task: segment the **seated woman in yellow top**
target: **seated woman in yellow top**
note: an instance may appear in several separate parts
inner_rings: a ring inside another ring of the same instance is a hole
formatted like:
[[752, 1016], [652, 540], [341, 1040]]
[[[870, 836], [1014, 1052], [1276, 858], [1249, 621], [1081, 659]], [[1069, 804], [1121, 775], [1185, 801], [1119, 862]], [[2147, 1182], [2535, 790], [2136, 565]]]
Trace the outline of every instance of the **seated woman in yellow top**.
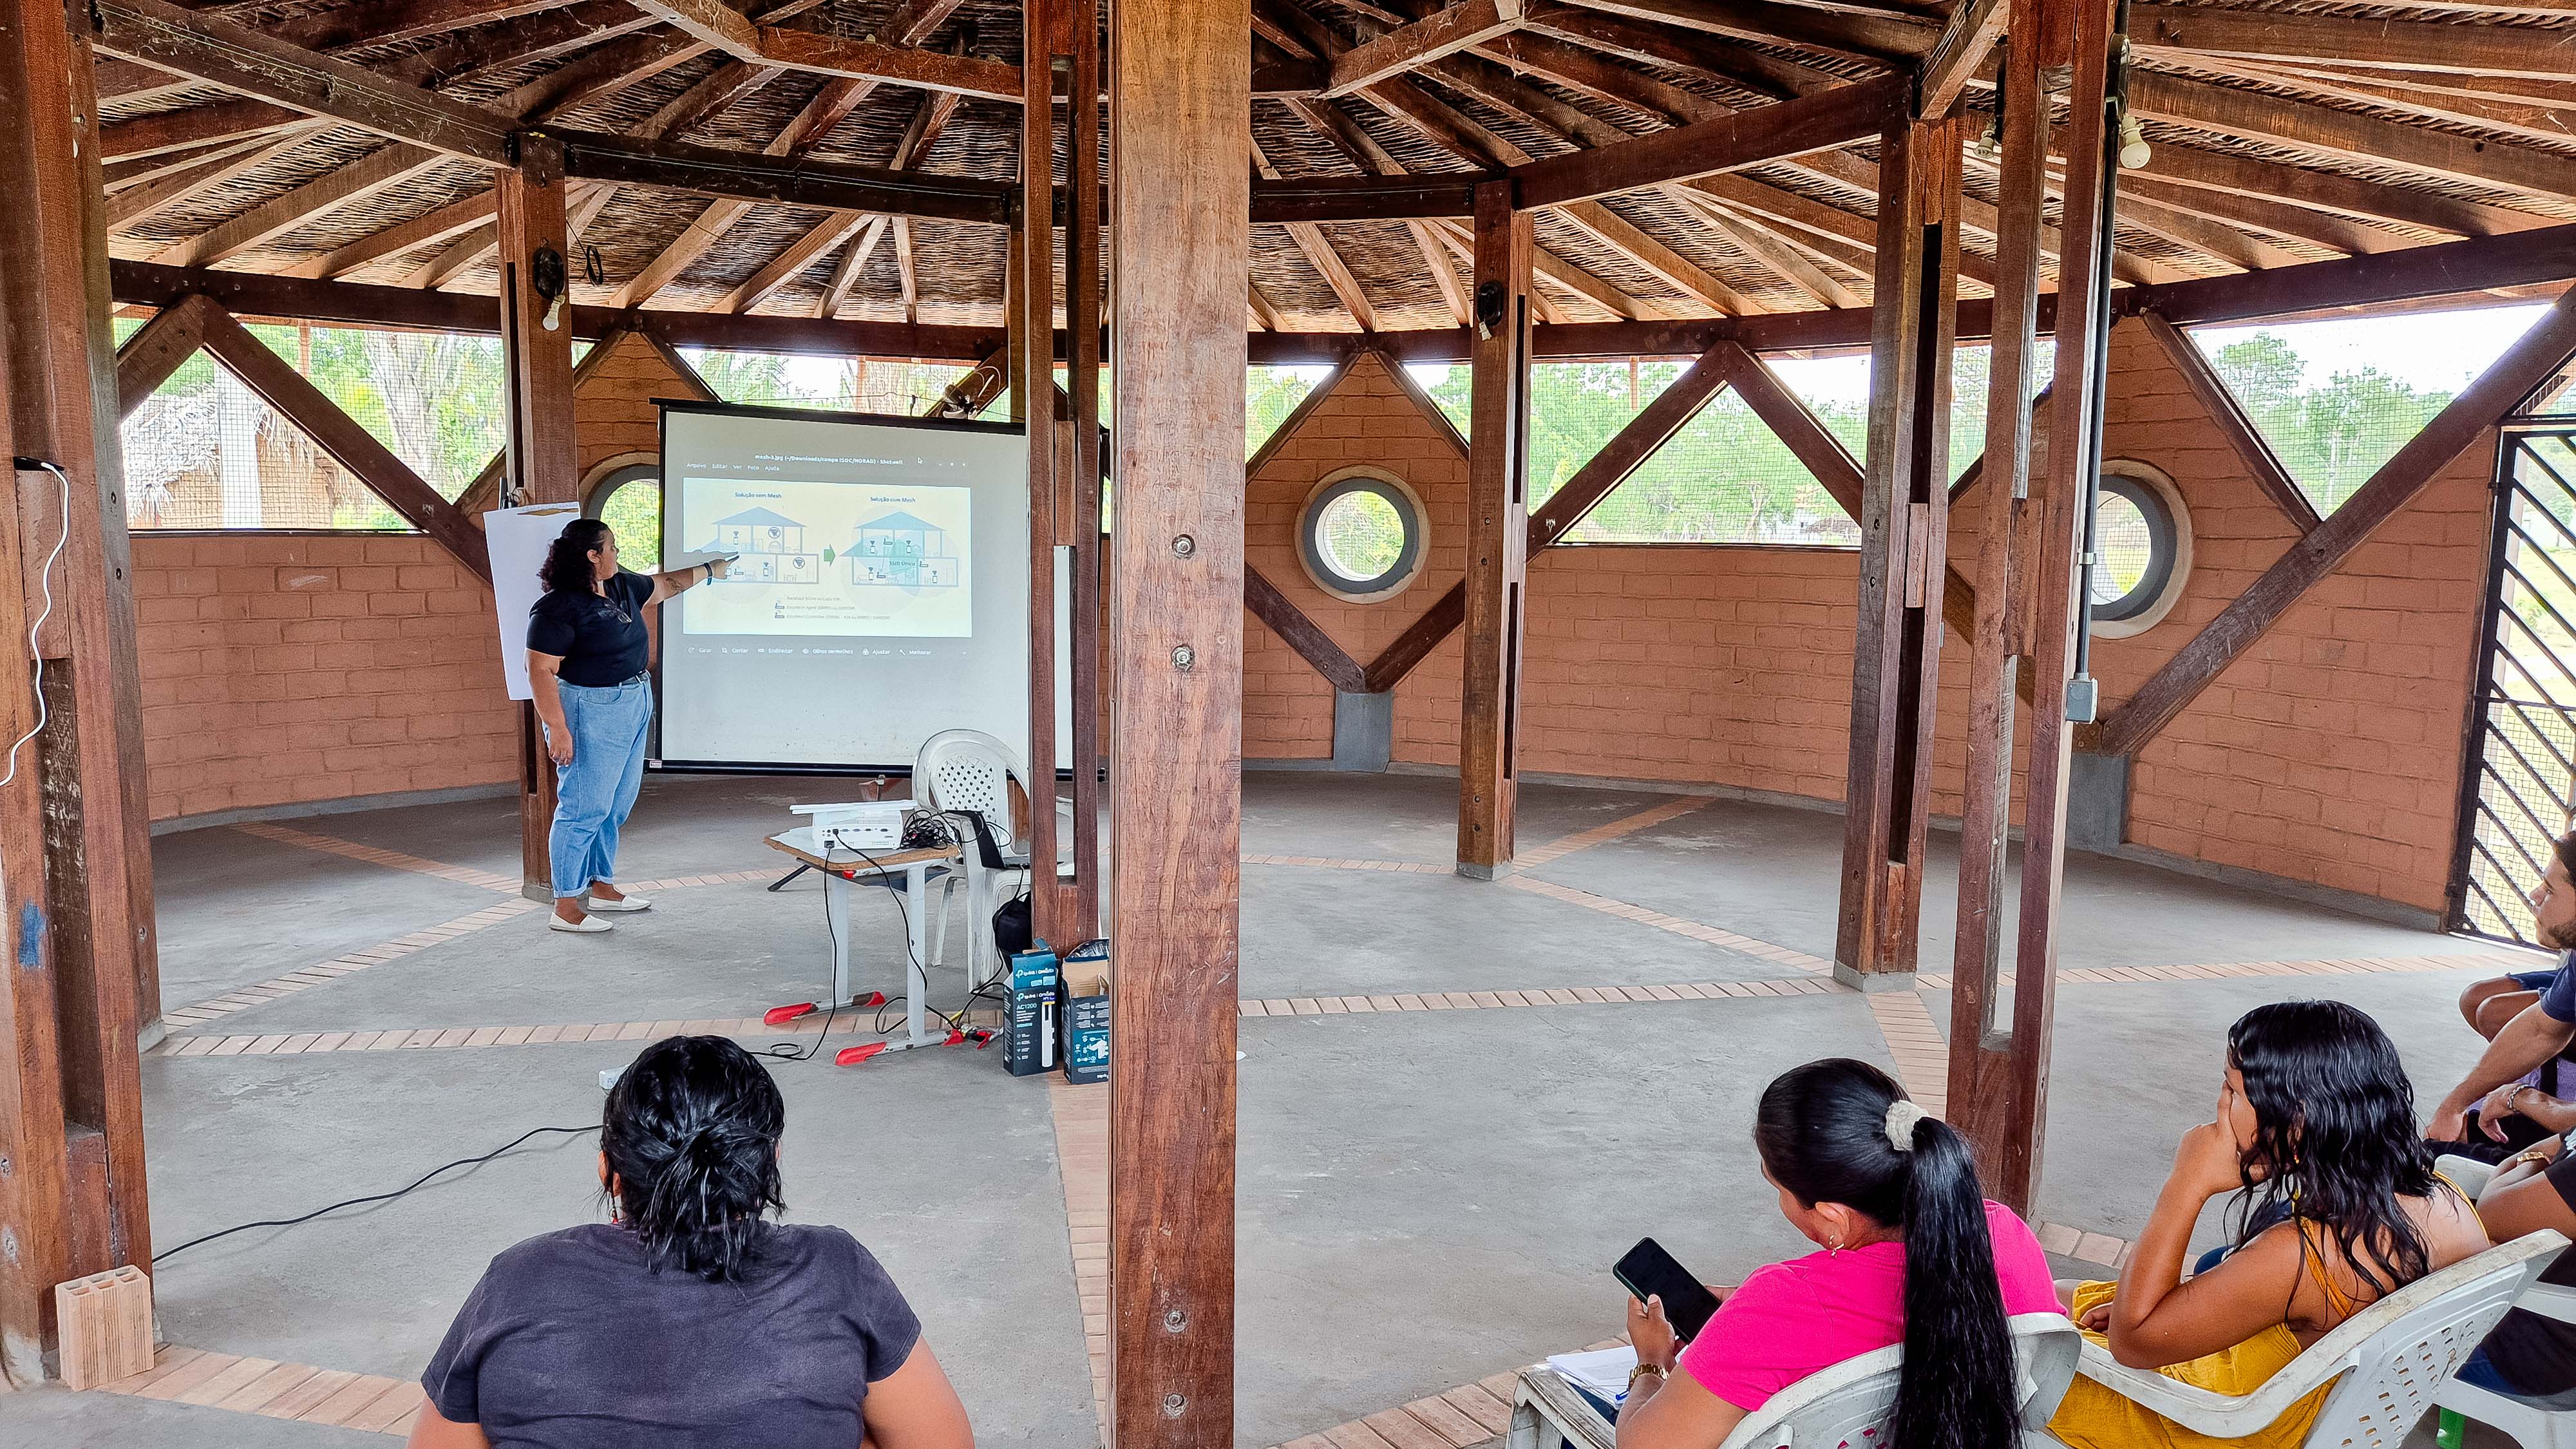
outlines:
[[[2393, 1045], [2368, 1015], [2340, 1002], [2269, 1003], [2246, 1014], [2230, 1030], [2225, 1075], [2215, 1119], [2184, 1134], [2173, 1169], [2118, 1283], [2074, 1284], [2068, 1311], [2122, 1363], [2226, 1395], [2249, 1394], [2314, 1342], [2372, 1301], [2490, 1245], [2472, 1204], [2438, 1178], [2417, 1124], [2411, 1087]], [[2216, 1444], [2079, 1375], [2049, 1427], [2073, 1449], [2155, 1449]], [[2220, 1263], [2185, 1282], [2181, 1276], [2193, 1227], [2208, 1200], [2230, 1191], [2246, 1195], [2238, 1242]], [[2323, 1391], [2305, 1397], [2263, 1433], [2228, 1442], [2248, 1446], [2296, 1445], [2304, 1439], [2322, 1403]]]

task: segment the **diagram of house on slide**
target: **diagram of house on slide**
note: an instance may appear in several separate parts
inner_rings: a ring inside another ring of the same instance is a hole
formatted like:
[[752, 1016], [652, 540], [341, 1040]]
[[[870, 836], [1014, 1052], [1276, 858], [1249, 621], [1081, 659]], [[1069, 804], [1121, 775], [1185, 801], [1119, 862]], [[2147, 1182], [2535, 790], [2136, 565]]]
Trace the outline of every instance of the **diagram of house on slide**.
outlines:
[[950, 550], [947, 531], [900, 509], [862, 522], [846, 555], [850, 582], [855, 585], [890, 585], [907, 588], [945, 588], [959, 585], [959, 560]]
[[736, 552], [740, 557], [729, 569], [725, 581], [792, 584], [813, 584], [821, 581], [823, 560], [820, 554], [806, 551], [804, 525], [764, 507], [753, 507], [716, 521], [717, 539], [707, 552]]

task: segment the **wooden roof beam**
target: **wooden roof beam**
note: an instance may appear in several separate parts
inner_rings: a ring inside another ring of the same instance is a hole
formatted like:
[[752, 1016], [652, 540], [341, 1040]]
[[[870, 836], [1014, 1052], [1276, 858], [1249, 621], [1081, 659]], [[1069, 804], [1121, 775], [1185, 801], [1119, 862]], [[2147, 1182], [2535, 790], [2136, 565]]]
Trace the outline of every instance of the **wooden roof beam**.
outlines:
[[718, 0], [634, 0], [640, 6], [712, 46], [748, 62], [940, 91], [1017, 105], [1022, 99], [1020, 68], [997, 61], [762, 24]]
[[1937, 41], [1925, 56], [1917, 75], [1914, 111], [1919, 118], [1936, 119], [1947, 116], [1955, 108], [1972, 77], [1984, 66], [2003, 30], [2009, 7], [2000, 0], [1959, 0]]
[[162, 0], [95, 0], [91, 11], [100, 21], [99, 49], [190, 74], [271, 103], [343, 121], [394, 139], [475, 159], [496, 166], [511, 164], [510, 132], [515, 122], [491, 110], [465, 105], [416, 87], [386, 80], [372, 70], [279, 42], [251, 27], [183, 10]]
[[1783, 42], [1886, 64], [1921, 55], [1938, 40], [1937, 23], [1892, 11], [1839, 13], [1798, 5], [1761, 3], [1757, 0], [1577, 0], [1585, 7], [1633, 19], [1702, 31], [1758, 44], [1777, 45]]
[[450, 161], [445, 153], [396, 143], [266, 201], [200, 235], [166, 248], [152, 258], [157, 263], [185, 267], [205, 267], [255, 249], [291, 232], [315, 216], [382, 194]]
[[407, 221], [383, 229], [283, 270], [282, 276], [334, 279], [381, 260], [451, 239], [495, 218], [498, 192], [485, 189]]
[[1346, 50], [1332, 59], [1323, 94], [1329, 96], [1347, 95], [1520, 27], [1527, 0], [1460, 0], [1417, 21], [1386, 32]]
[[256, 137], [227, 144], [215, 155], [147, 183], [109, 194], [107, 205], [108, 225], [113, 230], [137, 224], [208, 188], [239, 177], [313, 138], [323, 127], [323, 123], [311, 122], [283, 129], [271, 139]]
[[2414, 22], [2207, 8], [2137, 0], [2128, 8], [2130, 42], [2145, 50], [2263, 60], [2303, 61], [2330, 58], [2347, 65], [2550, 79], [2576, 74], [2576, 30], [2473, 23]]
[[871, 217], [863, 232], [845, 248], [812, 314], [819, 319], [834, 319], [847, 302], [875, 249], [891, 228], [891, 217]]
[[2224, 135], [2264, 139], [2324, 157], [2369, 166], [2386, 166], [2557, 200], [2576, 192], [2576, 170], [2564, 156], [2495, 142], [2487, 142], [2377, 117], [2302, 105], [2220, 84], [2140, 71], [2130, 76], [2128, 95], [2135, 115]]
[[100, 129], [100, 155], [106, 161], [156, 156], [208, 144], [259, 137], [289, 126], [303, 128], [315, 118], [307, 112], [269, 102], [244, 98], [106, 123]]
[[2130, 174], [2239, 197], [2259, 200], [2294, 197], [2300, 205], [2365, 221], [2397, 224], [2465, 237], [2502, 235], [2560, 224], [2553, 219], [2500, 207], [2387, 185], [2335, 172], [2315, 170], [2266, 160], [2172, 144], [2157, 144], [2145, 170]]
[[1911, 86], [1899, 76], [1847, 86], [1630, 139], [1617, 145], [1541, 159], [1511, 168], [1523, 206], [1547, 206], [1703, 176], [1837, 147], [1876, 137], [1906, 104]]
[[712, 113], [730, 105], [784, 73], [782, 69], [735, 60], [714, 69], [625, 133], [632, 138], [649, 142], [682, 135]]
[[[867, 213], [846, 209], [835, 210], [718, 304], [721, 311], [747, 313], [799, 276], [816, 258], [845, 241], [867, 223]], [[895, 171], [914, 170], [952, 118], [961, 98], [948, 92], [927, 94], [897, 145], [893, 158]], [[862, 243], [852, 246], [846, 278], [837, 267], [832, 281], [839, 286], [838, 297], [828, 285], [820, 302], [831, 310], [819, 310], [813, 315], [829, 317], [847, 296], [884, 228], [879, 226]], [[800, 140], [788, 140], [793, 126], [770, 145], [777, 148], [785, 140], [784, 154], [800, 155], [828, 133], [828, 127], [807, 129]], [[908, 249], [909, 238], [899, 238], [900, 246]]]

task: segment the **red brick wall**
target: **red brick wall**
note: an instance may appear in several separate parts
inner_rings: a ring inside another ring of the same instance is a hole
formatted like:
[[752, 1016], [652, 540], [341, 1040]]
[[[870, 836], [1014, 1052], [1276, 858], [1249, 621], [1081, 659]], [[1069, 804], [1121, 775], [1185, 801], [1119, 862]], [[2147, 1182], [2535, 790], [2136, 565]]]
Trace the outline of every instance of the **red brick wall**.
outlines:
[[134, 574], [151, 814], [156, 819], [374, 794], [496, 783], [513, 777], [514, 715], [503, 691], [489, 591], [436, 545], [419, 536], [198, 535], [158, 537], [145, 533], [134, 538]]
[[[151, 814], [158, 819], [376, 794], [497, 784], [515, 779], [515, 712], [505, 697], [489, 590], [438, 547], [419, 535], [327, 536], [264, 534], [158, 536], [143, 531], [133, 541]], [[649, 344], [631, 338], [587, 378], [576, 411], [583, 470], [617, 454], [658, 450], [653, 399], [692, 395]]]
[[[2133, 779], [2131, 841], [2153, 849], [2437, 910], [2443, 903], [2482, 588], [2491, 436], [2481, 440], [2229, 669], [2138, 758]], [[1526, 771], [1717, 785], [1839, 800], [1846, 772], [1856, 554], [1784, 548], [1595, 546], [1552, 549], [1531, 562], [1522, 731]], [[2096, 641], [2093, 660], [2108, 705], [2116, 706], [2284, 551], [2294, 535], [2210, 425], [2196, 397], [2140, 327], [2126, 323], [2115, 333], [2106, 443], [2109, 457], [2146, 462], [2172, 475], [2192, 515], [2194, 565], [2183, 596], [2167, 619], [2133, 639]], [[1460, 653], [1454, 636], [1397, 689], [1395, 759], [1455, 765]], [[1247, 682], [1247, 714], [1295, 713], [1305, 754], [1330, 753], [1330, 690], [1256, 625], [1254, 649], [1283, 656]], [[1934, 780], [1935, 809], [1959, 810], [1968, 678], [1964, 647], [1946, 631]], [[1390, 605], [1309, 612], [1359, 659], [1438, 597], [1419, 586]], [[1253, 556], [1296, 572], [1288, 541], [1302, 492], [1265, 509], [1258, 479], [1248, 525]], [[1360, 432], [1328, 406], [1290, 446], [1333, 460], [1392, 423], [1364, 414]], [[1953, 560], [1972, 575], [1982, 491], [1970, 493], [1953, 523]], [[1464, 498], [1432, 506], [1434, 531], [1456, 529]]]

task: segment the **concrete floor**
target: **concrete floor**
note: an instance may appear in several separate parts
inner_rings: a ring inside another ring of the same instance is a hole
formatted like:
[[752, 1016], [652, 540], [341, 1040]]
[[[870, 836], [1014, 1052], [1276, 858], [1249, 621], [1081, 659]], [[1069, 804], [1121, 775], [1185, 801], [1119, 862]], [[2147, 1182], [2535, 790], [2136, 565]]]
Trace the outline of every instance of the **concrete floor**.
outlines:
[[[1241, 1026], [1238, 1441], [1271, 1445], [1617, 1332], [1622, 1298], [1606, 1265], [1648, 1232], [1714, 1279], [1802, 1250], [1756, 1173], [1747, 1131], [1753, 1096], [1787, 1065], [1830, 1054], [1893, 1061], [1867, 1004], [1842, 995], [1528, 1009], [1247, 1019]], [[996, 1054], [945, 1049], [838, 1071], [825, 1060], [781, 1064], [791, 1217], [849, 1226], [907, 1288], [987, 1441], [1077, 1448], [1097, 1443], [1047, 1088], [1005, 1076]], [[471, 1050], [145, 1060], [154, 1231], [159, 1244], [388, 1187], [541, 1125], [596, 1120], [599, 1071], [632, 1057], [632, 1042]], [[199, 1348], [395, 1376], [417, 1374], [484, 1262], [512, 1241], [601, 1213], [587, 1146], [548, 1138], [390, 1205], [191, 1250], [156, 1275], [164, 1337]], [[828, 945], [811, 877], [774, 896], [746, 883], [680, 888], [603, 940], [553, 935], [533, 912], [205, 1027], [274, 1033], [744, 1016], [818, 993]], [[1277, 997], [1769, 979], [1796, 973], [1769, 961], [1533, 893], [1450, 877], [1255, 864], [1244, 869], [1242, 994]], [[2061, 986], [2042, 1219], [2134, 1236], [2184, 1128], [2207, 1117], [2227, 1022], [2261, 1000], [2326, 994], [2364, 1005], [2395, 1035], [2425, 1097], [2440, 1093], [2475, 1054], [2451, 1006], [2463, 972]], [[497, 892], [219, 827], [156, 840], [166, 1006], [177, 1007], [509, 900]], [[1674, 818], [1548, 862], [1532, 876], [1829, 957], [1841, 822], [1822, 813], [1712, 799]], [[2125, 863], [2079, 857], [2069, 863], [2064, 964], [2084, 966], [2430, 955], [2489, 949]], [[1454, 782], [1418, 777], [1256, 772], [1246, 778], [1246, 853], [1442, 863], [1451, 855]], [[811, 789], [780, 779], [655, 778], [625, 837], [630, 880], [768, 868], [761, 841]], [[177, 1441], [219, 1446], [385, 1443], [381, 1437], [191, 1407], [51, 1391], [0, 1397], [0, 1440], [27, 1447]], [[294, 829], [452, 865], [516, 873], [514, 804], [492, 800], [296, 820]], [[1527, 786], [1522, 800], [1525, 849], [1672, 802], [1645, 792]], [[853, 924], [862, 970], [894, 986], [899, 924], [889, 899], [868, 895]], [[1946, 854], [1927, 889], [1924, 962], [1945, 968], [1952, 911]], [[937, 973], [933, 1001], [950, 1005], [963, 984]], [[1925, 1005], [1946, 1028], [1947, 993], [1925, 991]]]

